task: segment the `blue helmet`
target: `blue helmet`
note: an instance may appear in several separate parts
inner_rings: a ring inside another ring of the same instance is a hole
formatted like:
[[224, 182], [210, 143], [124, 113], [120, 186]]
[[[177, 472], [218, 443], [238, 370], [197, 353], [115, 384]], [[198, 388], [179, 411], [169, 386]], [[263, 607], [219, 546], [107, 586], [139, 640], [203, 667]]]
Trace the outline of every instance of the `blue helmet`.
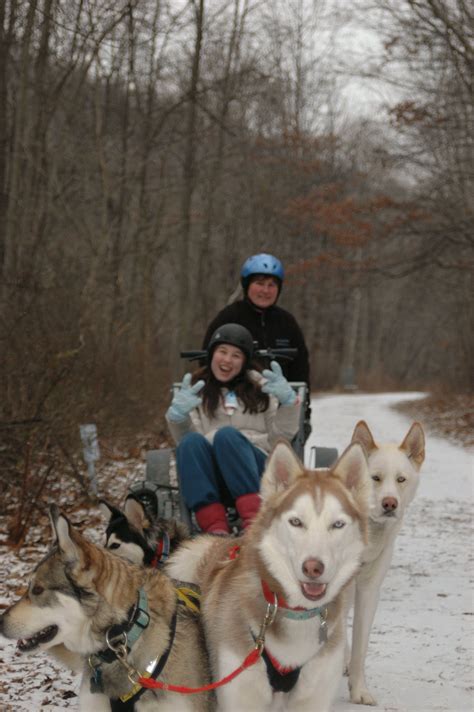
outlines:
[[259, 274], [270, 276], [272, 276], [278, 279], [281, 285], [284, 279], [284, 269], [280, 260], [272, 255], [264, 253], [262, 253], [249, 257], [244, 263], [241, 270], [241, 283], [245, 290], [248, 286], [249, 282], [251, 276]]

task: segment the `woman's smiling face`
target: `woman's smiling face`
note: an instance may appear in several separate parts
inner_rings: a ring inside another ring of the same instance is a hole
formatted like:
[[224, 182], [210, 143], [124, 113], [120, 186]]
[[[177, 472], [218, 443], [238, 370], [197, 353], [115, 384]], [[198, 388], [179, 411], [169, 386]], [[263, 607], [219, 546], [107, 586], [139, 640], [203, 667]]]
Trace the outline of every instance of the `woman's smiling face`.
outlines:
[[211, 370], [215, 378], [220, 382], [226, 383], [235, 378], [241, 371], [245, 362], [245, 356], [242, 350], [230, 344], [220, 344], [214, 349], [211, 364]]
[[248, 299], [257, 307], [261, 309], [265, 309], [275, 304], [278, 298], [279, 292], [279, 283], [277, 279], [272, 276], [261, 275], [257, 275], [252, 278], [248, 287], [247, 294]]

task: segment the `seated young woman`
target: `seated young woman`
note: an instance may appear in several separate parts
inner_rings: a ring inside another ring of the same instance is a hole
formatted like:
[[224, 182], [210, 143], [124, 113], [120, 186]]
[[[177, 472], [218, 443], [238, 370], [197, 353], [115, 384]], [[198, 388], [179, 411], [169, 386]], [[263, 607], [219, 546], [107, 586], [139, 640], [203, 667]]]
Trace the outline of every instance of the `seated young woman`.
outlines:
[[298, 430], [300, 408], [295, 392], [283, 375], [279, 364], [273, 360], [270, 368], [260, 373], [252, 364], [253, 340], [249, 331], [239, 324], [224, 324], [214, 332], [207, 347], [207, 364], [192, 375], [187, 372], [165, 415], [172, 435], [177, 444], [176, 456], [182, 494], [187, 505], [195, 514], [196, 521], [202, 531], [222, 535], [230, 532], [226, 516], [226, 506], [235, 506], [245, 529], [258, 512], [260, 480], [268, 453], [279, 438], [292, 439]]

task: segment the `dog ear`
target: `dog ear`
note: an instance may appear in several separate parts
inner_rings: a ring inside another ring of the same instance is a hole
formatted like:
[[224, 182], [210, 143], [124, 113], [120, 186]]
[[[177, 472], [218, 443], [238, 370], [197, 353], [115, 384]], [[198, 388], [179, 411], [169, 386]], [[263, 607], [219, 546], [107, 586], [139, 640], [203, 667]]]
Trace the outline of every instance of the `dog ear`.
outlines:
[[142, 532], [151, 525], [147, 517], [144, 507], [141, 502], [140, 502], [132, 496], [128, 496], [125, 501], [124, 512], [127, 519], [131, 525], [135, 527], [138, 531]]
[[116, 507], [112, 505], [105, 500], [100, 498], [99, 503], [99, 508], [104, 517], [108, 519], [109, 522], [124, 517], [123, 513]]
[[377, 446], [374, 440], [371, 432], [367, 424], [363, 419], [356, 424], [351, 440], [351, 443], [359, 443], [364, 449], [367, 455], [377, 448]]
[[420, 468], [425, 458], [425, 438], [423, 428], [419, 422], [414, 422], [410, 428], [406, 436], [400, 446], [400, 449], [404, 450], [408, 457], [414, 464], [417, 470]]
[[65, 515], [61, 513], [59, 509], [56, 505], [52, 505], [50, 509], [50, 517], [55, 537], [56, 537], [58, 546], [61, 553], [65, 558], [68, 563], [76, 563], [81, 559], [80, 548], [74, 539], [78, 536]]
[[350, 444], [332, 467], [330, 473], [331, 476], [336, 476], [351, 492], [357, 496], [369, 497], [372, 489], [370, 476], [366, 454], [360, 443], [356, 442]]
[[287, 441], [281, 440], [276, 444], [269, 457], [262, 477], [260, 493], [263, 499], [274, 493], [285, 490], [300, 476], [304, 474], [304, 467]]

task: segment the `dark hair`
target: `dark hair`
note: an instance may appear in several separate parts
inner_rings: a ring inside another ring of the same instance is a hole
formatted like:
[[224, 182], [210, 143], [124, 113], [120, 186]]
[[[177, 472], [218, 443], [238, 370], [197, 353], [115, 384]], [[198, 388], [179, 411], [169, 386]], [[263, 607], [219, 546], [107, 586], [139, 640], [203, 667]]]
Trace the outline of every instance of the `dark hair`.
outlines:
[[[269, 396], [261, 390], [261, 386], [252, 379], [247, 368], [243, 369], [240, 374], [229, 383], [223, 383], [218, 381], [212, 372], [210, 366], [206, 365], [193, 373], [192, 380], [192, 384], [201, 379], [205, 381], [205, 385], [199, 395], [203, 398], [203, 409], [208, 417], [214, 417], [221, 395], [221, 388], [226, 387], [235, 392], [236, 396], [244, 404], [244, 411], [253, 414], [266, 411], [269, 406]], [[252, 362], [249, 367], [257, 371], [261, 371], [260, 365]]]

